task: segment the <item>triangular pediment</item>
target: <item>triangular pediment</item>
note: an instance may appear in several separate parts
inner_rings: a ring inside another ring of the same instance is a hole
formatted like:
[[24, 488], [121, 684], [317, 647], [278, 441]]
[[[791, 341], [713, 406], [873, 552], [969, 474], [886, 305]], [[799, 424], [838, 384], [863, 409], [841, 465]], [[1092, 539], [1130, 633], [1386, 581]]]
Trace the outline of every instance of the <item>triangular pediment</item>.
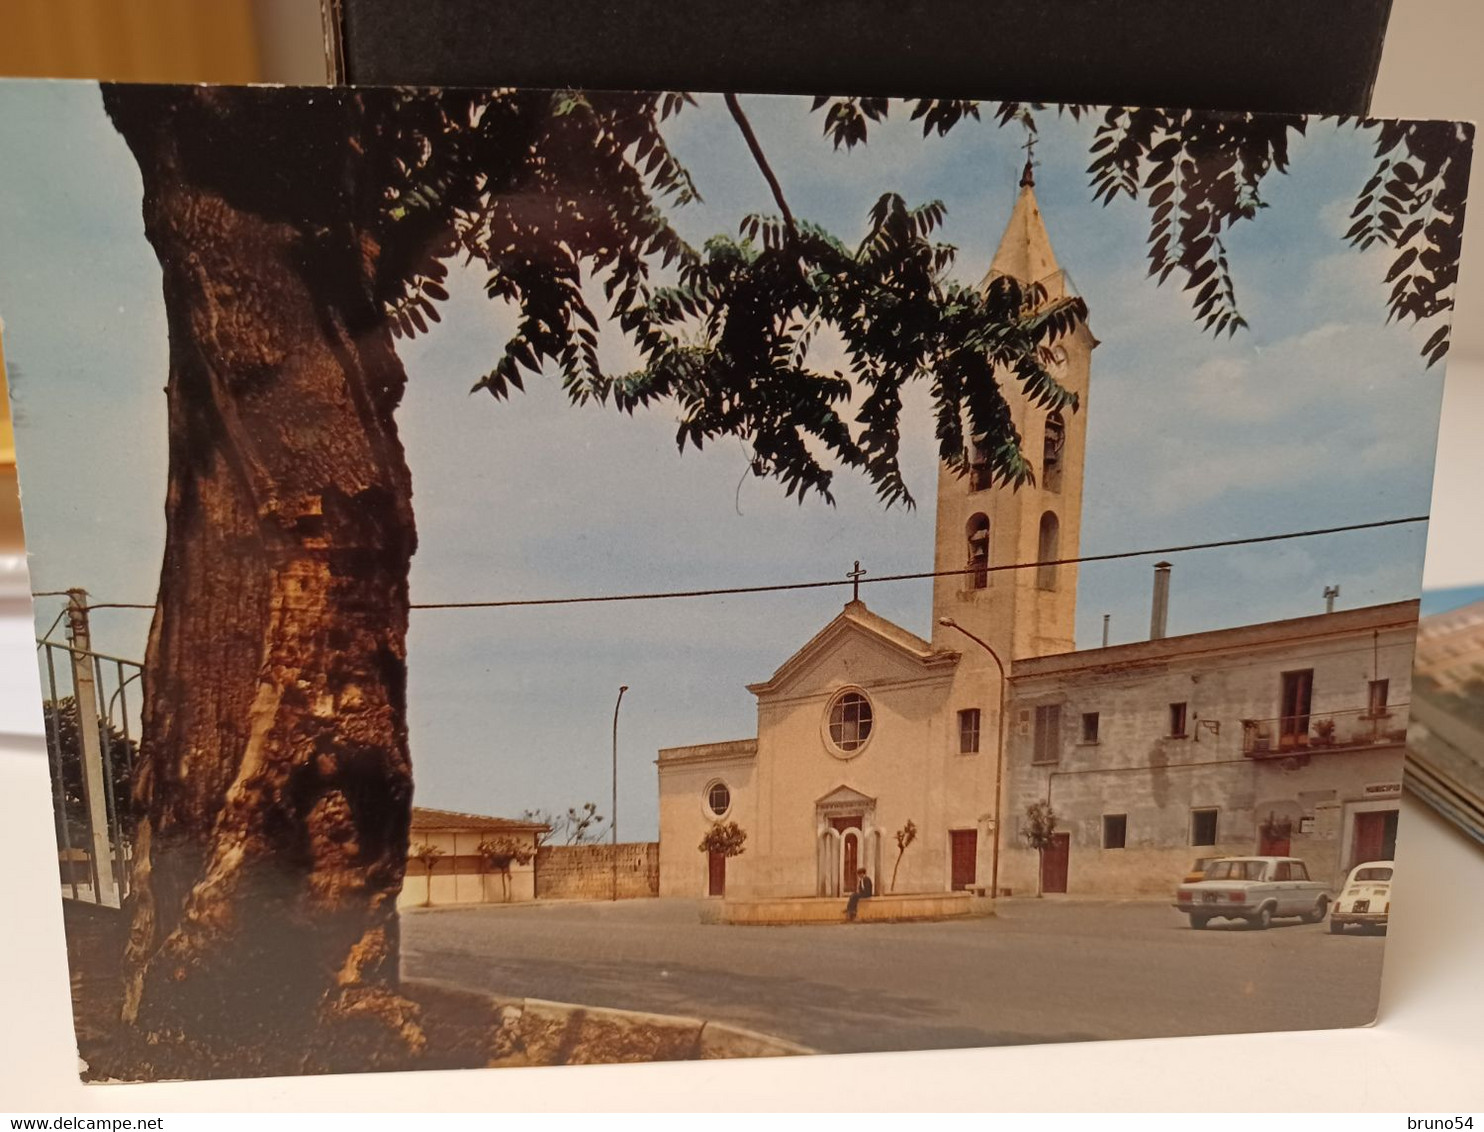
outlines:
[[748, 686], [753, 693], [761, 695], [797, 690], [813, 681], [838, 684], [840, 673], [824, 673], [841, 664], [854, 669], [847, 674], [852, 682], [868, 683], [874, 680], [910, 679], [955, 665], [959, 654], [934, 648], [931, 643], [867, 609], [863, 603], [852, 600], [843, 611], [777, 669], [769, 680]]
[[843, 784], [816, 800], [816, 807], [837, 807], [850, 806], [873, 807], [877, 800]]

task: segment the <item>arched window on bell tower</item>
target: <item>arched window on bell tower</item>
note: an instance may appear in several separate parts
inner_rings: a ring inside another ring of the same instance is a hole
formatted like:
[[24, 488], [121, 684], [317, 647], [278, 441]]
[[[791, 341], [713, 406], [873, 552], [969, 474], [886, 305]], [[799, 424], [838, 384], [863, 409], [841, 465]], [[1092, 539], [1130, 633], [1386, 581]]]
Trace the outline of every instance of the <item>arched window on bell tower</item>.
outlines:
[[1042, 466], [1042, 486], [1046, 491], [1061, 492], [1066, 434], [1065, 422], [1059, 411], [1054, 411], [1048, 415], [1046, 422]]
[[969, 579], [972, 589], [982, 589], [987, 587], [989, 574], [989, 554], [990, 522], [982, 512], [972, 516], [967, 526], [968, 562], [970, 569]]
[[969, 491], [981, 491], [991, 487], [990, 478], [989, 455], [987, 447], [984, 442], [986, 438], [981, 435], [971, 439], [968, 449], [969, 479]]
[[1048, 564], [1059, 558], [1059, 522], [1055, 513], [1047, 510], [1040, 519], [1037, 561], [1043, 563], [1037, 569], [1037, 588], [1044, 591], [1051, 591], [1057, 588], [1057, 566]]

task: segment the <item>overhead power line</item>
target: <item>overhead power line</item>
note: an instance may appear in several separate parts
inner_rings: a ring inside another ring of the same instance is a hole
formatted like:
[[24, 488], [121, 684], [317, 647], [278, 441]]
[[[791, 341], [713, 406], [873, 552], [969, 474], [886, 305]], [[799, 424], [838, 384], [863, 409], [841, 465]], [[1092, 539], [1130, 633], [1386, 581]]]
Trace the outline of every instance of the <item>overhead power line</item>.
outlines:
[[[847, 587], [855, 585], [918, 580], [1108, 561], [1275, 542], [1428, 522], [1428, 514], [1323, 528], [1056, 559], [935, 571], [762, 585], [566, 597], [505, 599], [410, 603], [412, 610], [488, 609], [682, 599]], [[91, 603], [87, 609], [155, 609], [155, 603]]]

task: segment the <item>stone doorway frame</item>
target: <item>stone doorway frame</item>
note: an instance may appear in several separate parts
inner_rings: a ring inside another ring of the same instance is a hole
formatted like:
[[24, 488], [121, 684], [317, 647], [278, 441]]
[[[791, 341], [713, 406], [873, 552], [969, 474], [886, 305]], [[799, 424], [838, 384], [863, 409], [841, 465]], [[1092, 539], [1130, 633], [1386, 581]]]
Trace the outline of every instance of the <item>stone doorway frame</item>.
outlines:
[[[857, 866], [865, 868], [876, 892], [880, 892], [882, 840], [880, 829], [875, 824], [876, 800], [843, 784], [815, 801], [816, 833], [816, 895], [822, 897], [841, 897], [853, 889], [853, 881], [846, 885], [842, 872], [845, 856], [845, 842], [847, 838], [857, 839]], [[831, 819], [860, 818], [860, 829], [834, 829]]]

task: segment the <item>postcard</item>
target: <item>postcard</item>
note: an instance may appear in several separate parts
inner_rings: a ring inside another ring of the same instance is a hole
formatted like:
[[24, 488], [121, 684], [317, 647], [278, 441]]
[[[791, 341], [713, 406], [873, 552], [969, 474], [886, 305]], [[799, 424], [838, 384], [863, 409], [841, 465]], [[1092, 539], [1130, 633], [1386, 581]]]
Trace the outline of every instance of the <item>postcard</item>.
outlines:
[[79, 1051], [90, 1081], [864, 1052], [1355, 1026], [1374, 1019], [1389, 912], [1432, 464], [1473, 133], [1466, 125], [1017, 103], [518, 89], [236, 88], [0, 83], [0, 278]]
[[1410, 716], [1407, 785], [1417, 796], [1475, 840], [1484, 843], [1484, 603], [1476, 586], [1427, 595], [1439, 607], [1421, 618], [1415, 663], [1416, 709]]

